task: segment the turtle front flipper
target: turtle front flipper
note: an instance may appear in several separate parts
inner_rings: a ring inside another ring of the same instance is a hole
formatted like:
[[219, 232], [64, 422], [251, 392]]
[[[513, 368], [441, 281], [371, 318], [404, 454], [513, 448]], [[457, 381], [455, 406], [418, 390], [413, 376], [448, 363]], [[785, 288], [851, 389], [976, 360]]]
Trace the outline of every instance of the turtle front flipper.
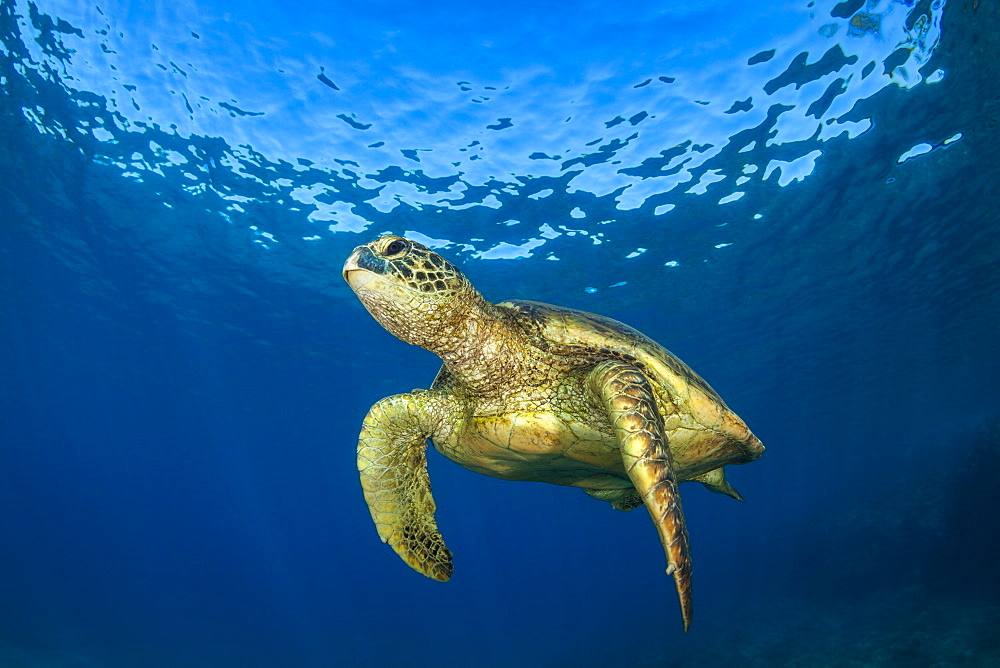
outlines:
[[671, 455], [665, 438], [662, 417], [659, 412], [649, 382], [638, 368], [622, 362], [610, 360], [600, 363], [589, 373], [588, 387], [606, 410], [618, 441], [627, 473], [643, 500], [655, 524], [668, 561], [667, 573], [673, 576], [680, 603], [685, 632], [689, 627], [693, 608], [691, 592], [691, 562], [687, 532]]
[[452, 556], [439, 532], [435, 518], [436, 505], [432, 496], [425, 451], [430, 430], [426, 426], [431, 415], [424, 393], [415, 392], [385, 398], [374, 405], [365, 419], [359, 440], [357, 461], [365, 498], [379, 535], [412, 568], [437, 581], [449, 581], [453, 572]]

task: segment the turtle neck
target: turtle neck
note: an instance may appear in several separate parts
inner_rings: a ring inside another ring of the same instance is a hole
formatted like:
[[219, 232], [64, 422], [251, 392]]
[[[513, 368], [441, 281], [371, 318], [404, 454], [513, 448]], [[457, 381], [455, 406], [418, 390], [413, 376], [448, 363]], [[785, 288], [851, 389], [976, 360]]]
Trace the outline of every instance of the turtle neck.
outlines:
[[451, 329], [450, 336], [441, 337], [441, 346], [427, 346], [430, 350], [440, 357], [451, 375], [465, 387], [470, 394], [477, 396], [495, 395], [508, 385], [511, 377], [519, 376], [525, 366], [525, 352], [531, 348], [519, 329], [510, 327], [496, 307], [476, 292], [476, 297]]

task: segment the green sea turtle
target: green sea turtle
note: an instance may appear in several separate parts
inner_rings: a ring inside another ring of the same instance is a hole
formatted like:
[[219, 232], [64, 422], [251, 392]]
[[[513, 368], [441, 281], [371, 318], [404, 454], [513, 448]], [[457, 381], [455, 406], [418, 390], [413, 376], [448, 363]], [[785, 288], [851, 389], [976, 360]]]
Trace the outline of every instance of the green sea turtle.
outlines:
[[400, 236], [386, 235], [355, 249], [345, 263], [343, 275], [369, 313], [395, 337], [435, 353], [444, 363], [430, 388], [384, 398], [373, 406], [364, 421], [358, 445], [358, 462], [364, 494], [379, 535], [409, 566], [431, 578], [446, 582], [453, 575], [452, 557], [437, 527], [425, 452], [428, 438], [445, 457], [475, 472], [507, 480], [539, 481], [582, 488], [586, 493], [623, 511], [645, 505], [658, 531], [680, 601], [685, 631], [690, 623], [692, 608], [688, 538], [677, 483], [694, 479], [714, 491], [743, 500], [724, 478], [723, 465], [747, 463], [759, 457], [765, 448], [708, 384], [678, 358], [638, 331], [609, 318], [531, 301], [488, 302], [456, 267], [425, 246]]

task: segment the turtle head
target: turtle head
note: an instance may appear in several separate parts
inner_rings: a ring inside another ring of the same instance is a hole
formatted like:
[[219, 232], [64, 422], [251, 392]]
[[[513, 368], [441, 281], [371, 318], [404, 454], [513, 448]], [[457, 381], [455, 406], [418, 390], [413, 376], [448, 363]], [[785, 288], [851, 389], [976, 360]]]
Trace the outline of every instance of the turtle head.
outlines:
[[367, 244], [357, 247], [345, 262], [343, 276], [365, 307], [380, 324], [396, 337], [406, 342], [428, 348], [434, 348], [456, 335], [465, 316], [481, 297], [461, 271], [434, 251], [415, 241], [395, 235], [384, 235]]

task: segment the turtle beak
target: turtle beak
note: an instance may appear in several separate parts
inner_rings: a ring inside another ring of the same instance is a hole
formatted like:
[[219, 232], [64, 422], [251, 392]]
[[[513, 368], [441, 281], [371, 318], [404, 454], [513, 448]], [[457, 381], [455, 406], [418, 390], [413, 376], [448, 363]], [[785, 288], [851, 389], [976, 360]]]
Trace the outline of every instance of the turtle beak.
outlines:
[[372, 273], [362, 269], [355, 269], [353, 270], [345, 271], [345, 279], [353, 290], [356, 292], [363, 289], [376, 278]]
[[361, 271], [359, 266], [358, 268], [357, 260], [359, 255], [363, 248], [364, 247], [357, 247], [346, 260], [342, 270], [342, 274], [346, 282], [351, 285], [352, 289], [356, 289], [355, 285], [352, 280], [357, 281], [357, 278], [352, 279], [352, 274], [355, 278]]
[[373, 255], [367, 246], [358, 246], [351, 254], [345, 262], [342, 272], [343, 277], [355, 292], [365, 287], [378, 277], [381, 271], [377, 271], [382, 268], [380, 263]]

